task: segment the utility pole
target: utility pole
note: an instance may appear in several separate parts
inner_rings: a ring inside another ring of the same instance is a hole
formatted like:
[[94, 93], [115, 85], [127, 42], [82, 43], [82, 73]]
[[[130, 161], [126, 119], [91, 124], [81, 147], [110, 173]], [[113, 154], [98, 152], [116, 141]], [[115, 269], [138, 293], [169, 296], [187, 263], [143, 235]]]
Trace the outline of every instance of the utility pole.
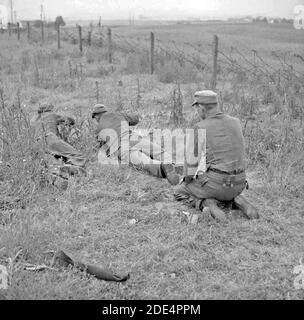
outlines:
[[43, 4], [41, 4], [40, 9], [40, 20], [43, 21]]
[[13, 25], [13, 0], [10, 0], [10, 4], [11, 16], [11, 22]]
[[212, 90], [215, 90], [216, 88], [217, 82], [218, 64], [218, 53], [219, 39], [217, 35], [214, 35], [213, 48], [212, 47], [213, 63], [213, 69], [211, 85]]
[[134, 15], [131, 10], [129, 13], [129, 25], [134, 25]]

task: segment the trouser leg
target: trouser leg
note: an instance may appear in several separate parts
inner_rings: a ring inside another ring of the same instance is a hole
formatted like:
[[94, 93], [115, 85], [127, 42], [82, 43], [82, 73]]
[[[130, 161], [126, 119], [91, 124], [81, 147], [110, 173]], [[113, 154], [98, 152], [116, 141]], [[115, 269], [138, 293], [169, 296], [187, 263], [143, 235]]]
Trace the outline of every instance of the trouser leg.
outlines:
[[163, 150], [163, 149], [159, 144], [151, 142], [149, 138], [145, 137], [144, 137], [142, 138], [141, 138], [140, 142], [136, 144], [136, 148], [147, 155], [148, 156], [153, 159], [158, 160], [163, 163], [168, 164], [172, 164], [173, 160], [171, 155]]
[[186, 205], [190, 206], [190, 207], [202, 209], [202, 199], [200, 199], [194, 196], [191, 191], [187, 188], [186, 184], [183, 183], [183, 184], [176, 187], [175, 186], [174, 192], [174, 196], [176, 200], [182, 202]]
[[168, 182], [172, 185], [176, 185], [180, 182], [180, 177], [175, 171], [175, 167], [172, 163], [172, 156], [164, 151], [161, 146], [155, 143], [151, 142], [149, 138], [143, 136], [140, 141], [135, 146], [130, 149], [136, 151], [137, 150], [141, 153], [146, 155], [149, 159], [154, 160], [149, 163], [145, 165], [147, 171], [151, 172], [151, 170], [155, 171], [155, 166], [153, 162], [158, 161], [161, 167], [156, 170], [159, 171], [156, 176], [167, 178]]
[[[203, 200], [202, 202], [203, 206], [209, 207], [212, 216], [220, 220], [225, 220], [225, 214], [217, 205], [217, 201], [225, 201], [225, 202], [234, 200], [235, 205], [244, 212], [245, 215], [251, 219], [256, 219], [259, 217], [256, 209], [242, 196], [239, 194], [243, 191], [245, 184], [245, 177], [240, 176], [232, 180], [230, 177], [222, 177], [222, 175], [213, 174], [212, 172], [201, 176], [196, 180], [194, 180], [190, 183], [179, 186], [175, 189], [175, 196], [176, 200], [183, 201], [193, 206], [199, 200]], [[237, 183], [235, 185], [231, 186], [231, 182]]]
[[201, 210], [203, 210], [204, 207], [208, 207], [210, 211], [211, 216], [215, 219], [222, 221], [226, 221], [226, 216], [224, 212], [218, 207], [217, 202], [215, 199], [207, 198], [209, 199], [200, 199], [194, 196], [190, 190], [185, 185], [181, 185], [176, 188], [174, 194], [175, 198], [177, 201], [181, 201], [185, 204], [190, 206], [191, 207]]
[[161, 178], [164, 178], [163, 171], [162, 173], [161, 166], [161, 162], [157, 160], [152, 159], [146, 155], [146, 154], [138, 150], [130, 150], [130, 164], [145, 171], [146, 171], [153, 176]]
[[209, 208], [210, 212], [212, 217], [221, 221], [225, 221], [226, 220], [226, 216], [224, 212], [219, 208], [216, 200], [214, 199], [205, 199], [203, 202], [203, 204], [204, 206]]
[[81, 152], [77, 151], [74, 147], [62, 140], [58, 138], [52, 138], [48, 139], [48, 146], [50, 153], [54, 154], [55, 155], [63, 157], [67, 159], [67, 164], [75, 165], [77, 166], [84, 167], [86, 163], [87, 159], [86, 158]]
[[208, 183], [209, 180], [207, 175], [203, 175], [196, 180], [194, 180], [188, 184], [184, 183], [176, 188], [174, 194], [176, 200], [181, 201], [193, 207], [199, 208], [201, 210], [205, 207], [209, 207], [211, 215], [215, 218], [222, 221], [226, 219], [225, 213], [218, 207], [216, 198], [217, 190], [213, 188], [212, 184]]

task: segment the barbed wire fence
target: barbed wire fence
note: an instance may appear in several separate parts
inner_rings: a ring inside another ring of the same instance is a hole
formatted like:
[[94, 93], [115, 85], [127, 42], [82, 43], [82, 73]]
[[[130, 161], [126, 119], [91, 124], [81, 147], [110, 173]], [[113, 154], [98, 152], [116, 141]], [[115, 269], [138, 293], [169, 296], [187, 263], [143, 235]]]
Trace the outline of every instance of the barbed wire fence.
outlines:
[[7, 33], [9, 38], [21, 40], [26, 38], [29, 43], [44, 45], [57, 42], [58, 51], [64, 46], [64, 42], [79, 46], [79, 54], [83, 55], [89, 47], [96, 47], [104, 50], [106, 59], [109, 64], [115, 64], [118, 55], [138, 55], [144, 60], [145, 73], [154, 73], [162, 69], [166, 62], [175, 62], [181, 69], [189, 66], [198, 73], [202, 74], [208, 81], [208, 86], [213, 89], [223, 88], [234, 79], [240, 85], [254, 85], [258, 88], [261, 83], [266, 83], [276, 88], [278, 92], [286, 97], [286, 93], [289, 89], [296, 90], [297, 85], [304, 82], [304, 54], [290, 51], [283, 52], [273, 51], [266, 56], [254, 49], [246, 49], [235, 46], [221, 46], [221, 39], [214, 35], [212, 43], [197, 44], [186, 41], [177, 41], [173, 39], [160, 39], [152, 32], [148, 35], [119, 34], [118, 32], [113, 32], [114, 28], [102, 26], [97, 27], [93, 26], [85, 27], [78, 25], [74, 27], [56, 27], [48, 28], [41, 24], [40, 28], [36, 28], [27, 23], [27, 27], [5, 30], [1, 29], [1, 35]]
[[[207, 56], [201, 49], [199, 45], [187, 42], [155, 39], [153, 32], [153, 54], [156, 59], [158, 55], [163, 55], [167, 58], [176, 60], [182, 64], [187, 62], [200, 70], [213, 67], [211, 61], [214, 63], [214, 55], [218, 55], [218, 61], [221, 67], [233, 68], [245, 72], [255, 73], [258, 71], [271, 79], [276, 75], [280, 74], [281, 77], [287, 80], [291, 77], [302, 78], [304, 73], [297, 71], [293, 64], [292, 59], [296, 59], [298, 64], [304, 62], [304, 55], [299, 53], [272, 51], [271, 56], [275, 58], [280, 66], [273, 66], [268, 62], [254, 49], [249, 52], [243, 52], [238, 48], [231, 45], [230, 52], [224, 52], [218, 49], [218, 39], [216, 53], [214, 50], [214, 43], [205, 43], [205, 48], [211, 49], [212, 55]], [[13, 37], [15, 32], [18, 40], [26, 35], [29, 42], [36, 43], [40, 41], [42, 44], [47, 41], [52, 42], [59, 36], [61, 41], [65, 41], [75, 45], [79, 43], [80, 51], [82, 51], [82, 45], [102, 47], [107, 48], [111, 46], [112, 55], [115, 50], [119, 50], [125, 53], [145, 54], [151, 58], [151, 37], [138, 37], [121, 35], [111, 32], [111, 28], [101, 27], [89, 27], [83, 28], [78, 24], [76, 28], [68, 27], [59, 27], [60, 32], [58, 33], [55, 28], [45, 28], [42, 23], [40, 28], [31, 27], [28, 23], [26, 28], [18, 28], [6, 30], [2, 29], [0, 34], [9, 33], [9, 37]], [[107, 38], [110, 31], [111, 39]]]
[[[257, 160], [260, 156], [267, 157], [267, 150], [273, 147], [275, 140], [281, 145], [287, 141], [290, 145], [294, 143], [293, 137], [302, 142], [304, 130], [304, 52], [299, 52], [274, 50], [270, 51], [247, 47], [242, 43], [231, 45], [218, 36], [210, 37], [210, 42], [200, 43], [177, 39], [162, 39], [163, 35], [150, 32], [136, 34], [125, 29], [118, 29], [106, 27], [83, 27], [79, 25], [75, 27], [43, 28], [35, 28], [28, 25], [26, 29], [16, 30], [1, 30], [0, 38], [6, 36], [10, 39], [20, 41], [27, 41], [30, 45], [54, 47], [51, 54], [55, 53], [54, 46], [57, 42], [57, 52], [74, 45], [73, 56], [77, 61], [74, 66], [69, 58], [69, 67], [70, 79], [80, 81], [82, 77], [83, 60], [78, 57], [88, 58], [93, 50], [98, 56], [98, 60], [102, 65], [102, 69], [110, 66], [109, 70], [102, 71], [102, 75], [107, 75], [115, 70], [116, 66], [122, 71], [121, 66], [130, 63], [129, 68], [125, 71], [135, 74], [157, 74], [161, 82], [173, 83], [173, 92], [164, 104], [164, 109], [147, 115], [143, 109], [144, 117], [143, 121], [148, 127], [156, 120], [158, 124], [162, 121], [168, 121], [170, 113], [170, 125], [174, 122], [174, 127], [192, 124], [183, 111], [185, 101], [182, 90], [181, 82], [190, 80], [185, 78], [188, 73], [195, 73], [199, 76], [190, 83], [196, 83], [198, 88], [211, 88], [219, 92], [219, 103], [222, 110], [232, 115], [237, 115], [242, 121], [245, 136], [248, 140], [247, 152], [250, 159]], [[292, 135], [282, 134], [270, 128], [272, 119], [278, 116], [285, 131], [290, 130]], [[139, 112], [142, 105], [139, 79], [138, 81], [135, 107]], [[97, 102], [102, 102], [98, 80], [95, 84], [96, 89], [95, 98]], [[163, 74], [170, 73], [172, 69], [176, 69], [173, 77], [161, 78]], [[260, 123], [265, 120], [270, 125], [263, 128]], [[122, 98], [117, 98], [119, 104]], [[298, 135], [294, 132], [303, 132]]]

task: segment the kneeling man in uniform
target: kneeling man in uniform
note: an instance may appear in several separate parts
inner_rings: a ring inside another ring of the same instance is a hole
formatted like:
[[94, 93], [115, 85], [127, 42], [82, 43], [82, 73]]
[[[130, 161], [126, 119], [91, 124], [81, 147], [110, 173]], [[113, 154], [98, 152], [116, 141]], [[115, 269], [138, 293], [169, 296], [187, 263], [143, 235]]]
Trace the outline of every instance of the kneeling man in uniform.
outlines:
[[[245, 144], [240, 120], [224, 113], [219, 110], [217, 94], [210, 90], [195, 92], [195, 100], [192, 106], [195, 107], [201, 121], [194, 127], [194, 139], [187, 147], [187, 152], [189, 165], [185, 169], [184, 176], [180, 185], [175, 188], [175, 196], [176, 200], [185, 202], [195, 207], [209, 207], [211, 215], [215, 218], [221, 220], [226, 220], [226, 215], [218, 206], [218, 201], [223, 202], [231, 202], [246, 215], [248, 219], [257, 219], [259, 216], [256, 208], [251, 205], [241, 194], [247, 185], [245, 169]], [[203, 144], [199, 143], [199, 134], [203, 131], [198, 129], [205, 129], [206, 137]]]

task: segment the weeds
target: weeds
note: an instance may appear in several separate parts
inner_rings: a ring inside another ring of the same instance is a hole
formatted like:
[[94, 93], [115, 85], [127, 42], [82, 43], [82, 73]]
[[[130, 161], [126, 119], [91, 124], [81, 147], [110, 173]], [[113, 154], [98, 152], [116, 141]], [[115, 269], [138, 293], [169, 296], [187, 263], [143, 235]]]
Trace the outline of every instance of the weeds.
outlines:
[[0, 172], [1, 180], [0, 182], [1, 192], [4, 198], [13, 199], [12, 202], [21, 200], [23, 203], [31, 200], [34, 195], [41, 187], [44, 181], [49, 179], [46, 168], [47, 160], [44, 151], [45, 147], [35, 139], [34, 132], [27, 114], [21, 105], [20, 96], [18, 92], [16, 101], [12, 104], [8, 104], [5, 98], [4, 90], [0, 88], [1, 110], [1, 137], [2, 143]]
[[[21, 246], [26, 253], [21, 259], [34, 263], [46, 263], [45, 251], [63, 247], [76, 254], [130, 272], [133, 280], [122, 287], [81, 278], [75, 273], [45, 272], [32, 274], [16, 268], [12, 272], [8, 297], [16, 298], [140, 298], [279, 298], [284, 299], [288, 296], [302, 299], [302, 293], [293, 290], [291, 270], [302, 254], [302, 199], [304, 190], [303, 177], [303, 88], [300, 80], [295, 77], [296, 69], [286, 68], [279, 73], [271, 72], [257, 65], [254, 72], [245, 72], [240, 65], [241, 56], [229, 67], [219, 60], [218, 89], [224, 111], [241, 119], [244, 130], [251, 188], [248, 197], [260, 208], [262, 219], [253, 224], [244, 220], [231, 221], [228, 225], [222, 226], [201, 215], [199, 226], [185, 225], [183, 210], [190, 210], [171, 200], [172, 191], [165, 181], [153, 178], [129, 168], [98, 165], [94, 151], [94, 125], [90, 118], [88, 105], [103, 103], [114, 109], [127, 109], [131, 105], [132, 110], [141, 114], [144, 128], [190, 126], [189, 112], [193, 93], [204, 88], [210, 77], [210, 68], [202, 66], [202, 55], [197, 53], [195, 66], [181, 56], [177, 59], [164, 53], [156, 53], [156, 76], [148, 76], [149, 64], [147, 53], [115, 52], [115, 73], [107, 62], [104, 37], [99, 33], [97, 46], [93, 30], [91, 47], [84, 51], [83, 60], [73, 47], [66, 43], [61, 51], [56, 51], [45, 44], [44, 48], [27, 47], [10, 56], [11, 49], [2, 48], [0, 65], [1, 71], [0, 110], [1, 121], [0, 204], [0, 264], [4, 265], [7, 257], [15, 257]], [[51, 186], [51, 178], [46, 169], [50, 160], [46, 155], [44, 141], [37, 142], [30, 125], [29, 115], [42, 100], [54, 101], [58, 110], [64, 104], [77, 120], [67, 141], [86, 154], [91, 161], [89, 169], [90, 175], [80, 181], [71, 178], [67, 192], [60, 192]], [[135, 219], [139, 222], [133, 226], [127, 224], [128, 219]], [[24, 97], [15, 91], [20, 85]], [[258, 179], [250, 175], [259, 172]], [[122, 82], [117, 86], [118, 75]]]
[[171, 119], [176, 127], [180, 126], [182, 124], [183, 120], [183, 99], [180, 87], [180, 84], [178, 84], [176, 88], [174, 88], [172, 96], [172, 104]]

